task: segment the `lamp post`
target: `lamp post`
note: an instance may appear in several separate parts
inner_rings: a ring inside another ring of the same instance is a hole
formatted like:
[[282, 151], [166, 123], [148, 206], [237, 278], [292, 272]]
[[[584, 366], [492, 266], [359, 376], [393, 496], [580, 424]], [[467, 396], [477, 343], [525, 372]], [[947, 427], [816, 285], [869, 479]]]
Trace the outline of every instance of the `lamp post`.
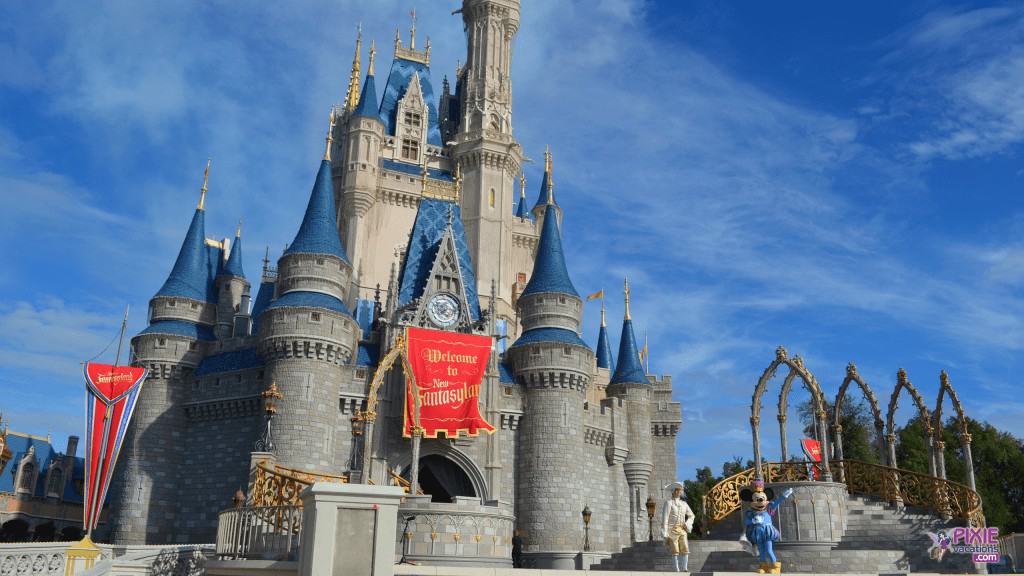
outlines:
[[585, 505], [584, 509], [581, 513], [585, 529], [584, 545], [583, 550], [586, 551], [590, 551], [589, 534], [589, 524], [591, 520], [592, 513], [588, 506]]
[[645, 504], [649, 521], [649, 542], [652, 543], [654, 542], [653, 537], [653, 520], [655, 513], [656, 508], [656, 504], [650, 494]]

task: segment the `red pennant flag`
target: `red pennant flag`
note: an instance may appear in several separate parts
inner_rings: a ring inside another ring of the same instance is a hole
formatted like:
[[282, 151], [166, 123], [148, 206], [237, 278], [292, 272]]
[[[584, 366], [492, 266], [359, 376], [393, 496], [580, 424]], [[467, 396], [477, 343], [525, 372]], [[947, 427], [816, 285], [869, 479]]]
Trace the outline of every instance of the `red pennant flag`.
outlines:
[[408, 328], [406, 338], [408, 367], [414, 378], [407, 378], [407, 386], [404, 437], [411, 436], [417, 397], [419, 405], [419, 423], [426, 437], [435, 438], [440, 431], [448, 437], [457, 437], [462, 430], [476, 437], [481, 429], [492, 434], [496, 429], [480, 415], [479, 402], [481, 384], [486, 370], [493, 344], [492, 337], [415, 328]]
[[819, 476], [819, 467], [818, 465], [821, 461], [821, 449], [819, 441], [805, 438], [801, 440], [801, 446], [806, 456], [814, 463], [813, 468], [813, 476], [816, 481]]
[[87, 388], [86, 410], [87, 424], [85, 459], [85, 486], [84, 529], [89, 533], [97, 524], [108, 489], [113, 470], [131, 417], [147, 372], [145, 368], [86, 363], [84, 369]]

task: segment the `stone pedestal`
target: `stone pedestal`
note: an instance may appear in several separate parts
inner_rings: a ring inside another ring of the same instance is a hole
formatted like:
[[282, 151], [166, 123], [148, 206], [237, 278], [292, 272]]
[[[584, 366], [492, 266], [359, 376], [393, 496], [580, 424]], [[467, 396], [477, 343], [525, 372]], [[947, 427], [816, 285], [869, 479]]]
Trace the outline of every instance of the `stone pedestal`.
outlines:
[[776, 497], [780, 496], [787, 488], [792, 488], [794, 492], [793, 496], [782, 503], [776, 515], [775, 522], [780, 531], [781, 537], [775, 547], [779, 549], [809, 549], [828, 550], [837, 546], [845, 531], [846, 523], [848, 494], [845, 484], [830, 482], [780, 482], [766, 485], [774, 490]]
[[405, 493], [401, 487], [389, 486], [317, 483], [302, 492], [303, 510], [303, 529], [300, 547], [299, 576], [392, 576], [395, 559], [394, 537], [397, 529], [398, 506]]

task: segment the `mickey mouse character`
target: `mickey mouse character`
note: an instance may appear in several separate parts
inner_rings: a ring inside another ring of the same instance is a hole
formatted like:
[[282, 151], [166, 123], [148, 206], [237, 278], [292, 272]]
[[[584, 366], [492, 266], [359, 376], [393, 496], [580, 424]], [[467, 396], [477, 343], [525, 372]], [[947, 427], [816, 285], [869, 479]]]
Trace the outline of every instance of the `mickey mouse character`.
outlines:
[[750, 509], [744, 512], [744, 520], [745, 534], [748, 540], [758, 548], [761, 562], [757, 573], [762, 574], [768, 573], [775, 574], [781, 574], [781, 563], [777, 559], [773, 551], [773, 543], [780, 538], [780, 534], [773, 524], [772, 519], [781, 503], [793, 494], [792, 488], [786, 490], [778, 499], [774, 499], [774, 492], [771, 488], [765, 489], [763, 480], [755, 479], [750, 488], [745, 488], [739, 492], [741, 500], [750, 503]]

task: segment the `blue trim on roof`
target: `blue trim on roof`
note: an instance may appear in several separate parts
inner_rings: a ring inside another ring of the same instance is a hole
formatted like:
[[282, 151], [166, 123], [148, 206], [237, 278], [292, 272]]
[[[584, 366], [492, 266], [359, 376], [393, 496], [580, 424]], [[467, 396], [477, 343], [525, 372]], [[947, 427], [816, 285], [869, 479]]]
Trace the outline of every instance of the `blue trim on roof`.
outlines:
[[560, 293], [579, 297], [571, 281], [566, 267], [565, 258], [557, 222], [556, 206], [552, 205], [547, 205], [532, 275], [521, 296], [542, 293]]
[[252, 334], [256, 334], [259, 316], [264, 312], [271, 302], [274, 294], [274, 283], [265, 281], [260, 284], [253, 306], [251, 314], [252, 324]]
[[627, 319], [623, 322], [622, 333], [620, 339], [618, 358], [618, 363], [609, 384], [637, 383], [644, 384], [649, 383], [640, 361], [638, 348], [636, 344], [631, 320]]
[[442, 146], [441, 136], [439, 128], [437, 108], [434, 99], [429, 66], [421, 63], [394, 57], [379, 111], [379, 116], [385, 127], [385, 132], [392, 136], [396, 135], [396, 118], [398, 101], [405, 95], [410, 82], [415, 72], [419, 74], [422, 95], [428, 109], [428, 129], [427, 136], [428, 144], [436, 146]]
[[214, 341], [215, 337], [211, 329], [208, 327], [181, 320], [159, 320], [151, 324], [139, 333], [139, 335], [148, 334], [156, 334], [180, 336], [207, 341]]
[[358, 346], [358, 351], [356, 361], [356, 366], [372, 367], [376, 367], [379, 361], [379, 347], [378, 345], [365, 342], [360, 342]]
[[211, 280], [209, 276], [209, 261], [205, 245], [205, 211], [196, 209], [174, 265], [166, 281], [154, 297], [181, 297], [201, 301], [208, 301], [208, 293]]
[[579, 336], [576, 332], [563, 328], [546, 327], [532, 329], [524, 332], [512, 346], [513, 347], [530, 344], [539, 343], [556, 343], [578, 345], [591, 349]]
[[257, 354], [255, 348], [245, 348], [247, 349], [238, 350], [207, 356], [200, 364], [194, 372], [194, 376], [204, 376], [209, 374], [220, 373], [263, 367], [263, 362]]
[[244, 277], [242, 266], [241, 236], [236, 236], [231, 248], [227, 261], [222, 271], [226, 274], [238, 277]]
[[603, 324], [599, 329], [596, 354], [598, 368], [614, 370], [614, 359], [612, 355], [611, 348], [606, 328]]
[[348, 263], [348, 258], [340, 241], [336, 217], [336, 208], [331, 177], [331, 161], [323, 160], [318, 171], [302, 223], [293, 241], [284, 254], [296, 254], [301, 253], [334, 255]]
[[82, 503], [84, 494], [75, 490], [76, 485], [84, 485], [84, 459], [71, 455], [63, 455], [56, 450], [51, 443], [43, 439], [29, 438], [14, 434], [7, 434], [7, 444], [12, 454], [12, 458], [4, 472], [0, 477], [0, 493], [11, 493], [15, 492], [14, 483], [17, 469], [21, 460], [27, 453], [30, 447], [35, 447], [35, 456], [37, 468], [37, 478], [33, 493], [35, 497], [45, 497], [47, 470], [52, 462], [65, 456], [73, 457], [70, 481], [66, 478], [62, 496], [64, 501], [74, 503]]
[[334, 296], [317, 292], [294, 291], [285, 294], [279, 297], [268, 306], [267, 310], [282, 308], [292, 308], [296, 307], [309, 308], [320, 308], [340, 313], [352, 317], [351, 312], [343, 302]]
[[441, 241], [448, 226], [448, 211], [450, 206], [453, 211], [453, 236], [471, 316], [475, 320], [480, 319], [480, 308], [474, 269], [471, 262], [467, 243], [458, 205], [447, 201], [424, 197], [420, 202], [400, 275], [398, 305], [402, 306], [422, 296]]
[[373, 75], [367, 74], [366, 78], [358, 104], [353, 112], [353, 117], [367, 117], [379, 120], [378, 99], [375, 87], [375, 80]]
[[[420, 177], [422, 173], [422, 166], [418, 164], [412, 164], [391, 159], [382, 159], [382, 168], [415, 176]], [[434, 168], [428, 168], [428, 179], [445, 181], [446, 182], [454, 182], [454, 177], [450, 172]]]
[[514, 384], [515, 382], [514, 375], [511, 366], [504, 362], [500, 362], [498, 365], [499, 369], [499, 379], [500, 383], [505, 384]]

